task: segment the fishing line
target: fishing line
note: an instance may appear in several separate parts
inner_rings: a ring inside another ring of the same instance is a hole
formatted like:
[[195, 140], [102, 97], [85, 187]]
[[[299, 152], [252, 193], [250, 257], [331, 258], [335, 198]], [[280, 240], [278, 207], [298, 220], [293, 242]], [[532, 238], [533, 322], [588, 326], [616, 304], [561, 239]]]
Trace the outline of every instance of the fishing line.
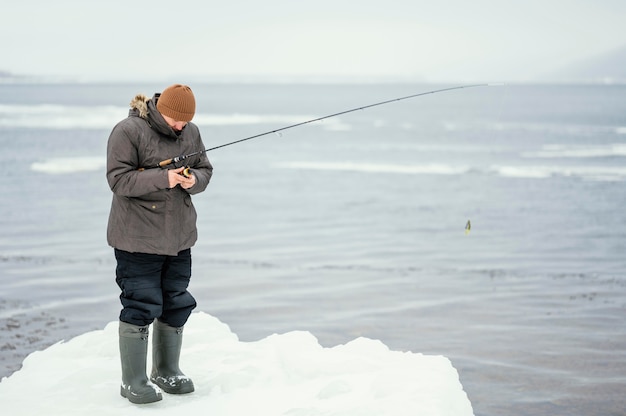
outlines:
[[489, 86], [493, 84], [476, 84], [470, 85], [452, 87], [436, 90], [420, 93], [392, 99], [342, 111], [295, 124], [274, 130], [252, 136], [214, 147], [207, 149], [206, 152], [214, 150], [266, 135], [280, 132], [289, 129], [307, 124], [342, 115], [357, 111], [366, 109], [394, 102], [408, 99], [430, 94], [459, 89], [485, 86]]
[[[502, 117], [503, 112], [505, 104], [505, 100], [508, 89], [504, 88], [502, 93], [500, 94], [497, 106], [495, 121], [491, 123], [491, 127], [487, 123], [484, 128], [490, 129], [497, 130], [501, 129]], [[468, 218], [465, 228], [465, 235], [469, 235], [472, 227], [470, 220]], [[507, 86], [505, 83], [493, 83], [489, 85]], [[493, 146], [494, 143], [494, 139], [492, 134], [490, 141]]]
[[427, 95], [432, 94], [455, 90], [482, 87], [501, 85], [500, 83], [484, 83], [449, 87], [405, 96], [404, 96], [342, 111], [290, 125], [237, 140], [203, 150], [184, 155], [177, 156], [160, 162], [154, 168], [158, 167], [163, 168], [171, 164], [175, 164], [188, 158], [202, 154], [211, 151], [243, 142], [247, 141], [267, 135], [281, 132], [285, 130], [301, 126], [334, 117], [362, 110], [395, 102]]

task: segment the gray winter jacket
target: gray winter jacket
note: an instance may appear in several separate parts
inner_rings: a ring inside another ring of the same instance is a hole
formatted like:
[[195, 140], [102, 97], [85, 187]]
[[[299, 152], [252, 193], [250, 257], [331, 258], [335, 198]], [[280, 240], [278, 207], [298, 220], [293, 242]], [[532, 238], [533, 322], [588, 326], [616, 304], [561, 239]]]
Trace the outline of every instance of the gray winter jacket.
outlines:
[[178, 136], [167, 124], [155, 106], [160, 93], [151, 99], [139, 94], [132, 100], [129, 116], [114, 127], [109, 137], [107, 149], [107, 179], [113, 194], [107, 232], [107, 239], [110, 246], [125, 251], [176, 256], [180, 251], [192, 247], [197, 240], [196, 213], [190, 196], [205, 190], [211, 178], [213, 169], [205, 153], [185, 160], [183, 164], [190, 166], [196, 178], [196, 185], [186, 190], [179, 186], [169, 189], [167, 170], [175, 167], [155, 168], [159, 162], [176, 156], [185, 155], [205, 149], [197, 126], [189, 122]]

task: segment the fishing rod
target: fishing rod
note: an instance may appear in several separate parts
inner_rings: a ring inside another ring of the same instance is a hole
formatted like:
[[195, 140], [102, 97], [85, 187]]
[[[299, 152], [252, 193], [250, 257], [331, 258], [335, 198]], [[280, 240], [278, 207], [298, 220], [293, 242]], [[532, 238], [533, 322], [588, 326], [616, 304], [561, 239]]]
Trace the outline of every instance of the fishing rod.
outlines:
[[[378, 106], [421, 96], [454, 90], [499, 85], [502, 84], [484, 83], [450, 87], [424, 92], [387, 100], [375, 103], [338, 112], [287, 126], [269, 131], [251, 136], [206, 149], [194, 152], [186, 155], [182, 155], [161, 161], [156, 167], [164, 168], [169, 165], [178, 163], [188, 158], [221, 148], [275, 133], [307, 124], [323, 120], [341, 115]], [[189, 173], [188, 169], [182, 172], [186, 177]]]

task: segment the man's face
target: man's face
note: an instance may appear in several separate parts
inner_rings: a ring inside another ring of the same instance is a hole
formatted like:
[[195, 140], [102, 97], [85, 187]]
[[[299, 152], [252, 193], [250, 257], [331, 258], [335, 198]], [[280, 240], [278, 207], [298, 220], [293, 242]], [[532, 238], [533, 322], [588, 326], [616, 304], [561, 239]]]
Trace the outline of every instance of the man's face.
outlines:
[[177, 121], [172, 118], [162, 114], [163, 117], [166, 122], [172, 129], [176, 131], [180, 131], [186, 126], [187, 122], [185, 121]]

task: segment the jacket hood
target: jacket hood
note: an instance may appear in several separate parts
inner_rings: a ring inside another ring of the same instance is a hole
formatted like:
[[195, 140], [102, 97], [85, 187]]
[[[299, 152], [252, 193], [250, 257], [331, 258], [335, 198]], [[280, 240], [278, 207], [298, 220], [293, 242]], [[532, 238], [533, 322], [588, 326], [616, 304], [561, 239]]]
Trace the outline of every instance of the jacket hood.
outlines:
[[169, 136], [176, 139], [178, 136], [170, 126], [165, 121], [156, 107], [156, 103], [160, 95], [159, 93], [156, 93], [152, 99], [143, 94], [138, 94], [131, 100], [130, 105], [131, 110], [130, 110], [129, 115], [139, 117], [145, 120], [149, 124], [151, 128], [166, 136]]
[[149, 98], [143, 94], [138, 94], [130, 101], [130, 106], [132, 110], [137, 110], [139, 117], [146, 119], [148, 115], [148, 104]]

